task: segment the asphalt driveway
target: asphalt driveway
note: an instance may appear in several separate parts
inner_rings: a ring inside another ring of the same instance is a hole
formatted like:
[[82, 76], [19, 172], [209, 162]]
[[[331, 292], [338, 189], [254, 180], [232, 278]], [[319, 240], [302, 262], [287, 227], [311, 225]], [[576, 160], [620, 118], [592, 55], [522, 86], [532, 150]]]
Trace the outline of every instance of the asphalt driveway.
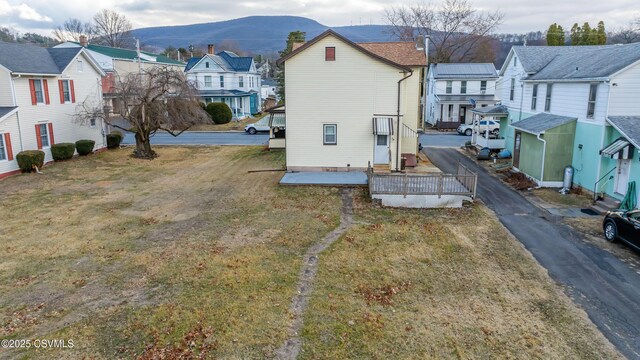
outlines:
[[533, 255], [540, 264], [547, 269], [551, 277], [561, 285], [569, 296], [586, 311], [590, 318], [603, 333], [618, 349], [622, 354], [631, 359], [640, 359], [640, 276], [637, 270], [614, 255], [594, 245], [587, 243], [582, 236], [567, 226], [558, 222], [553, 216], [529, 203], [522, 195], [508, 187], [465, 156], [454, 149], [436, 148], [426, 148], [424, 151], [432, 162], [445, 172], [455, 173], [458, 161], [478, 173], [478, 197], [494, 211], [502, 223]]
[[[268, 143], [269, 135], [260, 133], [255, 135], [250, 135], [244, 132], [185, 132], [176, 137], [164, 132], [157, 132], [151, 139], [151, 145], [264, 145]], [[135, 144], [135, 139], [133, 133], [126, 133], [122, 143], [124, 145], [131, 145]]]

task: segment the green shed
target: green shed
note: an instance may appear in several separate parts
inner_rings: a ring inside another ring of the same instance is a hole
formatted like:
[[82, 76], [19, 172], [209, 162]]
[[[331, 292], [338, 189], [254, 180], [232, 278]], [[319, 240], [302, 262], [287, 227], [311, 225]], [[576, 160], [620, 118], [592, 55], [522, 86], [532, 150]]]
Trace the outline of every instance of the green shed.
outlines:
[[540, 113], [511, 124], [514, 129], [513, 166], [535, 180], [542, 187], [562, 187], [565, 167], [572, 164], [574, 142], [577, 118], [556, 115], [547, 113]]

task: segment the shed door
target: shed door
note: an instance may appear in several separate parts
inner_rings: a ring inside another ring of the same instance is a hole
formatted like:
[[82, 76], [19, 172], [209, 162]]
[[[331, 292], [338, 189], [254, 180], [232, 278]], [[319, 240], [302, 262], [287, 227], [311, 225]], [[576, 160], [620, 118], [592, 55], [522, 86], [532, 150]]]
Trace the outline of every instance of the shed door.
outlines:
[[521, 132], [517, 131], [516, 133], [515, 131], [514, 151], [513, 158], [513, 166], [517, 168], [519, 168], [519, 163], [521, 144]]
[[376, 135], [375, 141], [374, 158], [374, 164], [388, 164], [390, 159], [389, 158], [389, 135]]
[[626, 194], [628, 187], [630, 167], [630, 159], [622, 160], [618, 160], [618, 164], [615, 183], [615, 190], [614, 188], [615, 193], [622, 195]]

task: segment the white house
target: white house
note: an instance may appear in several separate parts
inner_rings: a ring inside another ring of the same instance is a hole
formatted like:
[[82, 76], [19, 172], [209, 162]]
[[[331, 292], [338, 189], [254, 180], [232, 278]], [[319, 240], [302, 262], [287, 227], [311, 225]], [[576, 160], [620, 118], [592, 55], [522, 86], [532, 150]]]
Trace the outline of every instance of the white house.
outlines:
[[575, 171], [573, 182], [587, 190], [605, 194], [619, 200], [626, 194], [629, 182], [634, 181], [640, 184], [640, 165], [636, 151], [640, 142], [640, 47], [637, 43], [625, 45], [593, 46], [521, 46], [513, 47], [500, 71], [498, 93], [509, 110], [508, 123], [501, 124], [501, 134], [507, 138], [507, 148], [513, 152], [513, 166], [531, 176], [542, 186], [561, 186], [565, 166], [572, 165]]
[[79, 123], [73, 119], [77, 103], [88, 101], [98, 106], [102, 105], [101, 77], [105, 74], [92, 57], [82, 48], [44, 48], [28, 45], [0, 42], [0, 178], [20, 171], [14, 156], [24, 150], [44, 150], [46, 162], [53, 161], [49, 147], [56, 142], [74, 142], [81, 139], [95, 140], [95, 149], [105, 148], [106, 143], [102, 119], [92, 120], [85, 124]]
[[264, 79], [262, 80], [261, 91], [261, 98], [264, 100], [270, 97], [276, 98], [277, 96], [276, 92], [277, 88], [277, 83], [275, 80], [269, 79]]
[[415, 159], [418, 149], [417, 130], [421, 121], [420, 100], [426, 64], [425, 48], [417, 48], [415, 43], [402, 42], [382, 43], [354, 43], [332, 30], [328, 30], [299, 47], [278, 61], [285, 66], [286, 130], [286, 159], [288, 171], [344, 171], [365, 169], [369, 163], [394, 171], [401, 169], [401, 156]]
[[439, 128], [446, 129], [455, 129], [461, 124], [472, 124], [472, 109], [481, 107], [492, 106], [501, 101], [495, 97], [496, 82], [498, 78], [497, 72], [494, 65], [490, 63], [439, 63], [441, 64], [430, 64], [427, 79], [427, 111], [426, 122]]
[[261, 108], [261, 77], [257, 70], [252, 57], [241, 57], [232, 52], [224, 51], [214, 55], [214, 45], [209, 45], [207, 54], [200, 58], [191, 58], [184, 69], [188, 80], [193, 82], [198, 89], [200, 98], [206, 103], [215, 102], [224, 102], [231, 108], [234, 118], [241, 119], [250, 116], [259, 112]]

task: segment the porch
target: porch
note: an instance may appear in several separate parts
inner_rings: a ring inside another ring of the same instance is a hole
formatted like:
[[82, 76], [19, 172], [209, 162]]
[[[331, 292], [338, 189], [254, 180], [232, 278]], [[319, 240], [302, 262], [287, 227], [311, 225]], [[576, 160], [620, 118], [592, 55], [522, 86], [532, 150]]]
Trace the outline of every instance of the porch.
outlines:
[[258, 93], [254, 91], [226, 90], [199, 90], [199, 96], [205, 104], [216, 102], [225, 103], [231, 109], [234, 119], [243, 119], [259, 112], [259, 108]]

